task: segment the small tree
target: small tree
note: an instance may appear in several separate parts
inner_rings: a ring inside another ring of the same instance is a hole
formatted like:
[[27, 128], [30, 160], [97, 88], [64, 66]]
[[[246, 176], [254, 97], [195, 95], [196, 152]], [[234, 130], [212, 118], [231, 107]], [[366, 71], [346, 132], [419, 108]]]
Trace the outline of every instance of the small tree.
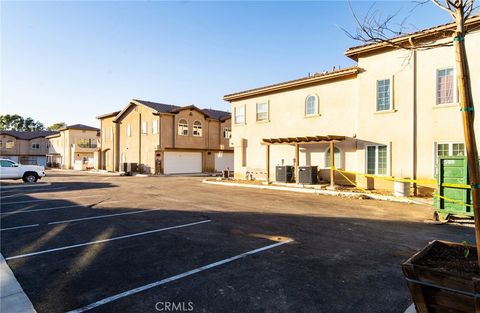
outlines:
[[47, 127], [47, 130], [53, 131], [58, 130], [67, 126], [66, 123], [62, 122], [57, 122], [59, 123], [56, 123], [52, 125]]
[[[465, 36], [467, 32], [465, 25], [466, 20], [473, 15], [476, 9], [475, 4], [475, 0], [427, 0], [418, 2], [418, 5], [426, 3], [430, 1], [438, 7], [448, 13], [452, 18], [455, 25], [455, 30], [451, 35], [455, 52], [455, 58], [457, 73], [457, 85], [459, 97], [459, 102], [462, 113], [462, 117], [464, 134], [472, 196], [472, 203], [474, 212], [476, 241], [478, 260], [480, 266], [480, 171], [474, 126], [474, 109], [467, 55], [465, 49]], [[451, 46], [452, 43], [435, 42], [433, 43], [415, 43], [411, 40], [405, 43], [392, 40], [391, 37], [405, 34], [401, 26], [399, 30], [395, 30], [391, 25], [395, 15], [391, 15], [384, 19], [380, 19], [370, 12], [361, 20], [353, 13], [354, 17], [358, 25], [357, 33], [353, 35], [347, 32], [351, 38], [367, 43], [381, 43], [392, 47], [406, 49], [410, 50], [429, 49], [441, 46]]]

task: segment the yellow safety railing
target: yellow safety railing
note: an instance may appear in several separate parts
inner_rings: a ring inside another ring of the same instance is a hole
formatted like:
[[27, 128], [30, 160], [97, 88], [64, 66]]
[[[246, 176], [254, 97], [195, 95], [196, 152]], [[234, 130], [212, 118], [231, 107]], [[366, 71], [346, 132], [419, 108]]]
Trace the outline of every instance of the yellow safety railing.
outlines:
[[[360, 190], [365, 193], [371, 193], [371, 192], [359, 186], [344, 174], [349, 174], [360, 175], [369, 178], [375, 178], [390, 181], [404, 182], [417, 184], [419, 186], [429, 187], [432, 185], [436, 185], [437, 181], [433, 179], [426, 179], [418, 180], [402, 178], [397, 178], [390, 176], [384, 176], [368, 174], [361, 173], [357, 172], [347, 171], [336, 168], [333, 169], [342, 176], [351, 184], [356, 188]], [[434, 193], [433, 196], [444, 200], [450, 202], [471, 207], [474, 205], [467, 203], [454, 199], [448, 198]], [[443, 183], [442, 182], [441, 186], [445, 187], [458, 188], [469, 189], [472, 187], [469, 185], [463, 184]]]

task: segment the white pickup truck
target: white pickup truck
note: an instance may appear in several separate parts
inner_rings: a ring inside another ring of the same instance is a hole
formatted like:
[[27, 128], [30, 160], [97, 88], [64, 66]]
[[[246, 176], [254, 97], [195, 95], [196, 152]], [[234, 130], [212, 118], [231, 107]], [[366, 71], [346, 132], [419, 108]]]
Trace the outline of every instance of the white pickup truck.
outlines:
[[0, 179], [21, 179], [25, 182], [33, 183], [45, 176], [45, 171], [43, 166], [31, 165], [24, 165], [20, 164], [8, 159], [0, 159]]

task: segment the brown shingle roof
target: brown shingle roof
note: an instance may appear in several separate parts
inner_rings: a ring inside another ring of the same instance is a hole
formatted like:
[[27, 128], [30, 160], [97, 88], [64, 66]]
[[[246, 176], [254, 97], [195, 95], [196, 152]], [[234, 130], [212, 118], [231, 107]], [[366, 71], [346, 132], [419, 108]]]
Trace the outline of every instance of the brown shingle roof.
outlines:
[[18, 139], [29, 140], [37, 138], [40, 138], [52, 135], [58, 134], [58, 131], [30, 131], [32, 132], [23, 131], [3, 130], [4, 131], [0, 131], [0, 135], [8, 135], [14, 137]]
[[82, 124], [75, 124], [73, 125], [69, 125], [58, 130], [60, 130], [60, 131], [69, 129], [86, 130], [99, 131], [99, 129], [97, 128]]

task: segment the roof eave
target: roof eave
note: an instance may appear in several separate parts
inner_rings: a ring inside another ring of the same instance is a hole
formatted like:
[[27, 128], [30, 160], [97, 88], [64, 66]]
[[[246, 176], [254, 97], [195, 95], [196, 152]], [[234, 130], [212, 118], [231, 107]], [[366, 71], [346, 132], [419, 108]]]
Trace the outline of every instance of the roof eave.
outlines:
[[[455, 22], [435, 27], [425, 30], [409, 34], [404, 35], [399, 37], [390, 39], [391, 42], [395, 44], [399, 44], [411, 41], [412, 40], [425, 39], [431, 37], [438, 36], [438, 33], [445, 31], [454, 31], [455, 27]], [[366, 53], [385, 48], [398, 49], [398, 48], [392, 46], [387, 43], [376, 43], [372, 44], [368, 44], [360, 46], [349, 48], [344, 54], [348, 57], [358, 62], [358, 55], [361, 54]], [[465, 24], [467, 28], [480, 23], [480, 14], [467, 20]]]
[[268, 93], [276, 92], [287, 89], [299, 87], [312, 84], [326, 81], [345, 77], [355, 75], [359, 72], [359, 67], [352, 67], [352, 68], [340, 71], [318, 76], [314, 76], [303, 79], [278, 84], [252, 90], [226, 95], [222, 98], [226, 101], [231, 102], [237, 100], [248, 98]]

